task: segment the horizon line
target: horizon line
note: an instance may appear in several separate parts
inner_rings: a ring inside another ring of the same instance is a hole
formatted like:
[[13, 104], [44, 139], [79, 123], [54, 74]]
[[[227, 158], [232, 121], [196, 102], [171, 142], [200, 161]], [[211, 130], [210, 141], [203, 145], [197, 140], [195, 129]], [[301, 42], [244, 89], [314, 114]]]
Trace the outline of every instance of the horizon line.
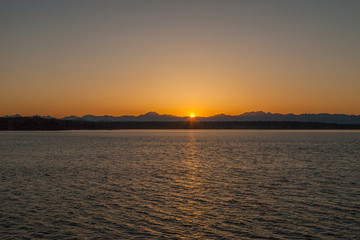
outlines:
[[150, 111], [140, 114], [136, 115], [132, 114], [115, 115], [111, 115], [107, 114], [101, 115], [90, 114], [90, 113], [83, 115], [82, 116], [73, 114], [60, 116], [58, 117], [54, 117], [50, 114], [46, 115], [35, 114], [31, 115], [13, 114], [11, 115], [7, 114], [0, 116], [1, 117], [14, 117], [18, 116], [23, 117], [50, 117], [58, 119], [69, 117], [77, 117], [81, 118], [86, 116], [103, 117], [136, 117], [153, 114], [155, 115], [162, 116], [167, 116], [183, 118], [190, 118], [190, 115], [195, 115], [194, 118], [208, 118], [218, 116], [239, 116], [250, 113], [254, 113], [271, 114], [276, 115], [274, 114], [285, 115], [319, 115], [323, 114], [334, 115], [360, 116], [360, 114], [356, 114], [336, 113], [321, 112], [317, 113], [311, 112], [297, 113], [299, 114], [293, 113], [266, 112], [264, 111], [261, 110], [257, 111], [249, 111], [237, 114], [232, 114], [220, 113], [212, 115], [204, 116], [197, 116], [195, 112], [191, 112], [187, 115], [183, 116], [184, 115], [179, 115], [163, 113], [159, 113], [155, 111]]

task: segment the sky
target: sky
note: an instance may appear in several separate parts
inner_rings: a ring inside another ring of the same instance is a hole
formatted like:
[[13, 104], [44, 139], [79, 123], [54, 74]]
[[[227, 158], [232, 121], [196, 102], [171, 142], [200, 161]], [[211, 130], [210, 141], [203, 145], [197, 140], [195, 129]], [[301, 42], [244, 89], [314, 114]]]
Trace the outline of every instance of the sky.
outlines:
[[285, 0], [281, 1], [257, 0], [181, 0], [77, 1], [54, 1], [42, 0], [34, 1], [0, 0], [0, 115], [50, 115], [56, 117], [72, 115], [139, 115], [152, 110], [162, 114], [209, 116], [221, 113], [235, 115], [250, 111], [261, 111], [279, 113], [327, 113], [360, 114], [360, 1], [356, 0]]

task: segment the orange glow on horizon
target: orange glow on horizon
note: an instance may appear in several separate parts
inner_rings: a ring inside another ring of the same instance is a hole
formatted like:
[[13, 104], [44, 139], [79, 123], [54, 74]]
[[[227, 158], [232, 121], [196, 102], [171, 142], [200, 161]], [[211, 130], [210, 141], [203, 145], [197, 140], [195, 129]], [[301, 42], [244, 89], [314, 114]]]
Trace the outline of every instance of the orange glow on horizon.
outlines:
[[[225, 4], [196, 1], [178, 1], [165, 4], [161, 1], [143, 1], [140, 5], [129, 1], [115, 1], [103, 4], [86, 1], [83, 12], [74, 11], [73, 2], [63, 0], [50, 8], [45, 0], [35, 4], [24, 11], [15, 1], [9, 1], [0, 10], [2, 19], [0, 26], [5, 31], [0, 40], [0, 116], [18, 114], [24, 116], [38, 115], [58, 117], [91, 115], [102, 116], [142, 115], [149, 111], [193, 119], [221, 114], [238, 115], [246, 112], [259, 111], [285, 114], [320, 113], [360, 115], [360, 69], [356, 63], [360, 62], [359, 48], [360, 32], [353, 22], [360, 21], [358, 1], [344, 1], [337, 7], [324, 7], [321, 12], [311, 4], [286, 4], [286, 13], [277, 14], [285, 3], [261, 3], [250, 1], [229, 1]], [[307, 15], [307, 21], [300, 21], [299, 6]]]

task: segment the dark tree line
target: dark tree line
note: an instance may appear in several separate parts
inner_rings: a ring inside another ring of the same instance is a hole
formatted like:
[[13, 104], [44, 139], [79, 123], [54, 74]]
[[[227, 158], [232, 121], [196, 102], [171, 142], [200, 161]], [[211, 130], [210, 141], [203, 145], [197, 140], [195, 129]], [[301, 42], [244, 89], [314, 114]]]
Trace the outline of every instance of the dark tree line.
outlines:
[[72, 120], [48, 119], [37, 117], [15, 117], [13, 118], [0, 118], [0, 130], [100, 130], [123, 129], [360, 129], [360, 124], [342, 124], [313, 122], [297, 122], [275, 121], [222, 121], [216, 122], [194, 121], [164, 122], [96, 122]]

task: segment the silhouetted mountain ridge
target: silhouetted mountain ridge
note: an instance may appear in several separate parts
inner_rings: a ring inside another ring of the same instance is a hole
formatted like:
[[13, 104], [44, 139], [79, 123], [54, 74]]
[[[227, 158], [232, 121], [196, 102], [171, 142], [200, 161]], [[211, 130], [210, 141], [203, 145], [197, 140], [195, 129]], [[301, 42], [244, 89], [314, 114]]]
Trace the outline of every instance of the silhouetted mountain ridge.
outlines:
[[296, 115], [294, 114], [289, 114], [269, 113], [271, 112], [266, 113], [262, 111], [258, 111], [256, 112], [247, 112], [243, 114], [232, 116], [234, 115], [227, 115], [223, 114], [217, 115], [211, 117], [203, 118], [199, 118], [199, 120], [204, 121], [276, 121], [299, 122], [317, 122], [330, 123], [349, 124], [353, 124], [360, 123], [360, 115], [333, 114], [324, 113], [318, 114], [310, 114], [308, 113]]
[[[267, 121], [306, 122], [334, 123], [343, 124], [360, 124], [360, 115], [332, 114], [326, 113], [316, 114], [306, 113], [297, 115], [292, 113], [288, 114], [273, 113], [260, 111], [255, 111], [253, 112], [248, 112], [238, 115], [219, 114], [208, 117], [196, 117], [193, 121], [213, 122], [246, 121]], [[182, 117], [165, 114], [161, 114], [154, 112], [150, 112], [136, 116], [132, 115], [115, 116], [103, 115], [105, 116], [85, 115], [81, 117], [73, 115], [58, 119], [65, 120], [85, 121], [94, 122], [168, 122], [185, 121], [189, 120], [189, 117]], [[2, 118], [7, 118], [22, 117], [19, 115], [8, 116], [7, 115]], [[37, 117], [51, 119], [51, 116], [36, 116], [31, 117]]]
[[[324, 113], [318, 114], [314, 114], [308, 113], [296, 115], [297, 114], [285, 114], [265, 112], [261, 111], [255, 111], [253, 112], [247, 112], [239, 115], [235, 115], [219, 114], [213, 116], [207, 117], [196, 117], [195, 120], [198, 121], [275, 121], [318, 122], [330, 123], [349, 124], [355, 124], [360, 123], [360, 115], [332, 114]], [[136, 116], [131, 115], [127, 115], [115, 117], [106, 115], [102, 116], [86, 115], [82, 117], [70, 116], [62, 119], [69, 120], [74, 120], [93, 121], [98, 122], [105, 121], [103, 122], [122, 121], [185, 121], [189, 119], [188, 117], [181, 117], [172, 115], [164, 114], [159, 114], [155, 112], [149, 112], [144, 114]]]

